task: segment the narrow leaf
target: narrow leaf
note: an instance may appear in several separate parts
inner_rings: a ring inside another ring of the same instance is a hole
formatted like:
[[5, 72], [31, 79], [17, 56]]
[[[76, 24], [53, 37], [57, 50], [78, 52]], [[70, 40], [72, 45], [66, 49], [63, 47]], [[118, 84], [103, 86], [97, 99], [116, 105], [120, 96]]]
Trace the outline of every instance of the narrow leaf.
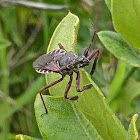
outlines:
[[129, 126], [128, 133], [126, 140], [138, 140], [139, 139], [137, 130], [136, 129], [136, 124], [135, 124], [138, 116], [136, 113], [132, 118], [131, 122]]
[[121, 88], [122, 84], [122, 82], [124, 79], [126, 71], [126, 64], [124, 62], [120, 61], [119, 60], [117, 68], [116, 73], [112, 82], [110, 88], [107, 98], [107, 101], [110, 102], [111, 102], [111, 101], [114, 97], [115, 96], [117, 91]]
[[2, 49], [11, 45], [11, 41], [10, 43], [9, 41], [4, 39], [0, 39], [0, 49]]
[[37, 139], [29, 136], [18, 134], [20, 135], [16, 135], [15, 139], [26, 140], [39, 140], [41, 139]]
[[123, 61], [124, 61], [124, 62], [136, 67], [140, 67], [140, 59], [137, 54], [137, 53], [134, 48], [133, 48], [124, 41], [121, 37], [121, 36], [114, 32], [108, 31], [102, 31], [98, 33], [99, 38], [106, 48], [115, 56], [119, 59]]

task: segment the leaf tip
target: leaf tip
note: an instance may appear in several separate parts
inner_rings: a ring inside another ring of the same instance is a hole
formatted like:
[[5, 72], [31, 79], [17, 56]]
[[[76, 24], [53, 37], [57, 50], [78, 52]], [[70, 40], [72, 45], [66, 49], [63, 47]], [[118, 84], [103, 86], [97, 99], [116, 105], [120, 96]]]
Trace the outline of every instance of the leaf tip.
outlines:
[[15, 139], [19, 139], [22, 140], [21, 134], [19, 134], [15, 136]]

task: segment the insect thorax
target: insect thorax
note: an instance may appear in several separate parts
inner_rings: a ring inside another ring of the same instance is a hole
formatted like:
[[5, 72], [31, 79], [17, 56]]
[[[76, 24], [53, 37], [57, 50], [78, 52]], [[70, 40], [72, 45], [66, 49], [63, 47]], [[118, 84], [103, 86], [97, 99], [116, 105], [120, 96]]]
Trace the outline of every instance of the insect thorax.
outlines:
[[59, 64], [60, 68], [62, 71], [61, 70], [60, 74], [64, 75], [68, 75], [66, 74], [70, 75], [73, 71], [74, 72], [78, 71], [78, 67], [75, 65], [73, 65], [74, 61], [78, 56], [77, 56], [71, 51], [67, 53], [60, 59], [60, 60]]
[[89, 60], [84, 56], [83, 55], [79, 57], [77, 56], [71, 51], [72, 52], [69, 52], [64, 56], [60, 59], [60, 63], [59, 63], [62, 70], [60, 73], [60, 74], [65, 75], [69, 74], [67, 75], [69, 75], [73, 72], [78, 72], [79, 70], [79, 68], [81, 68], [85, 66], [89, 65]]

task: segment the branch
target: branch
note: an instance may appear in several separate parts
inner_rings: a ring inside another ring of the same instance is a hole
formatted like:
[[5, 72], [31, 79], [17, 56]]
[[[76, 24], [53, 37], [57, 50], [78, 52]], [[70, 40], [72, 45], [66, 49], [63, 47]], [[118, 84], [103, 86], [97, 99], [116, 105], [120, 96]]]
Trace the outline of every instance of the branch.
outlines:
[[13, 5], [26, 7], [31, 8], [39, 9], [44, 10], [51, 10], [55, 11], [64, 10], [68, 9], [68, 6], [64, 5], [58, 5], [60, 6], [54, 5], [50, 5], [42, 3], [33, 2], [29, 1], [17, 0], [4, 0], [0, 1], [0, 6], [6, 7], [9, 6]]

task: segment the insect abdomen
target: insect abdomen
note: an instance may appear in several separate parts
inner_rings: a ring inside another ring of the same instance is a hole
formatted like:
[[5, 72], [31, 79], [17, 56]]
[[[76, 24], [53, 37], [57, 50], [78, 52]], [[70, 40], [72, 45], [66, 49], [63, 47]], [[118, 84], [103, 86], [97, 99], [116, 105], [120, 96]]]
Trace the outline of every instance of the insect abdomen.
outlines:
[[37, 72], [43, 74], [50, 73], [54, 73], [54, 72], [50, 70], [40, 69], [36, 69]]

